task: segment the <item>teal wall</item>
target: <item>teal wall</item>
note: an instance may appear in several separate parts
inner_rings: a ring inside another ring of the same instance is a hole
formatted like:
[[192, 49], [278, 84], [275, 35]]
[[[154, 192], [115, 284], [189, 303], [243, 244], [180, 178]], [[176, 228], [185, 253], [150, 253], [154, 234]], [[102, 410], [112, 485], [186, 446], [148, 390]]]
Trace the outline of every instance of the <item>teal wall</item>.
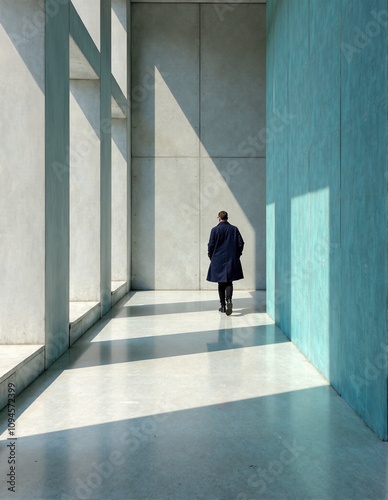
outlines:
[[267, 311], [282, 329], [374, 431], [383, 439], [387, 439], [386, 276], [387, 239], [386, 234], [386, 163], [387, 9], [386, 0], [267, 0]]

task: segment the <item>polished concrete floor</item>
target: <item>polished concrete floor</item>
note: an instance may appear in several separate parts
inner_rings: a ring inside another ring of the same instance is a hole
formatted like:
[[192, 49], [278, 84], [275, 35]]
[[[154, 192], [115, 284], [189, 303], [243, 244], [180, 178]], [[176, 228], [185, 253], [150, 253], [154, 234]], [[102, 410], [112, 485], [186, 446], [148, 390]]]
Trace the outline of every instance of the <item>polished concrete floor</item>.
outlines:
[[[388, 499], [388, 445], [377, 438], [267, 316], [262, 292], [235, 292], [233, 315], [219, 314], [215, 291], [187, 292], [138, 292], [128, 295], [16, 400], [17, 419], [15, 449], [9, 446], [6, 409], [1, 414], [0, 499], [7, 499], [229, 499], [243, 500], [254, 499]], [[7, 490], [8, 459], [12, 450], [16, 455], [16, 493]]]

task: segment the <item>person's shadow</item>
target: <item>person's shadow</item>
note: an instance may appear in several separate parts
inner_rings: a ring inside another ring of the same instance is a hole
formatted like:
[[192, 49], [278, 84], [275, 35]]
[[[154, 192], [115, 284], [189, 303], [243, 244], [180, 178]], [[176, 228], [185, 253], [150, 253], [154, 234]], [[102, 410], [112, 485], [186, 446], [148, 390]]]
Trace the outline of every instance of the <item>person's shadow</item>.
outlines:
[[233, 310], [232, 315], [236, 317], [240, 316], [244, 316], [251, 313], [256, 312], [251, 308], [242, 308], [244, 309]]

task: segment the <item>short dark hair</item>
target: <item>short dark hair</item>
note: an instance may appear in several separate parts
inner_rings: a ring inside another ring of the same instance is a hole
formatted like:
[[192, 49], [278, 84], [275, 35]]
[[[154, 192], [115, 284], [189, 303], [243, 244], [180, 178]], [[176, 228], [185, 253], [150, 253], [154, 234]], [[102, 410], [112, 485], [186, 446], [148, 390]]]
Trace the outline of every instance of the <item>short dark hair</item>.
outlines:
[[218, 217], [222, 220], [228, 220], [228, 213], [225, 211], [220, 211], [218, 215]]

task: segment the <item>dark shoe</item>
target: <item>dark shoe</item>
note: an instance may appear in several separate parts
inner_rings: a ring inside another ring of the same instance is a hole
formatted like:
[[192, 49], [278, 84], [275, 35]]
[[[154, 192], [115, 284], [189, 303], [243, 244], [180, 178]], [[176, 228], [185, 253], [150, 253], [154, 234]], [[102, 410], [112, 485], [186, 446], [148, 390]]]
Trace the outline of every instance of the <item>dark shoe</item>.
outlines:
[[227, 300], [226, 309], [226, 315], [231, 315], [232, 313], [232, 309], [233, 305], [231, 301], [232, 300]]
[[224, 313], [226, 312], [226, 307], [225, 306], [222, 306], [219, 308], [219, 312]]

